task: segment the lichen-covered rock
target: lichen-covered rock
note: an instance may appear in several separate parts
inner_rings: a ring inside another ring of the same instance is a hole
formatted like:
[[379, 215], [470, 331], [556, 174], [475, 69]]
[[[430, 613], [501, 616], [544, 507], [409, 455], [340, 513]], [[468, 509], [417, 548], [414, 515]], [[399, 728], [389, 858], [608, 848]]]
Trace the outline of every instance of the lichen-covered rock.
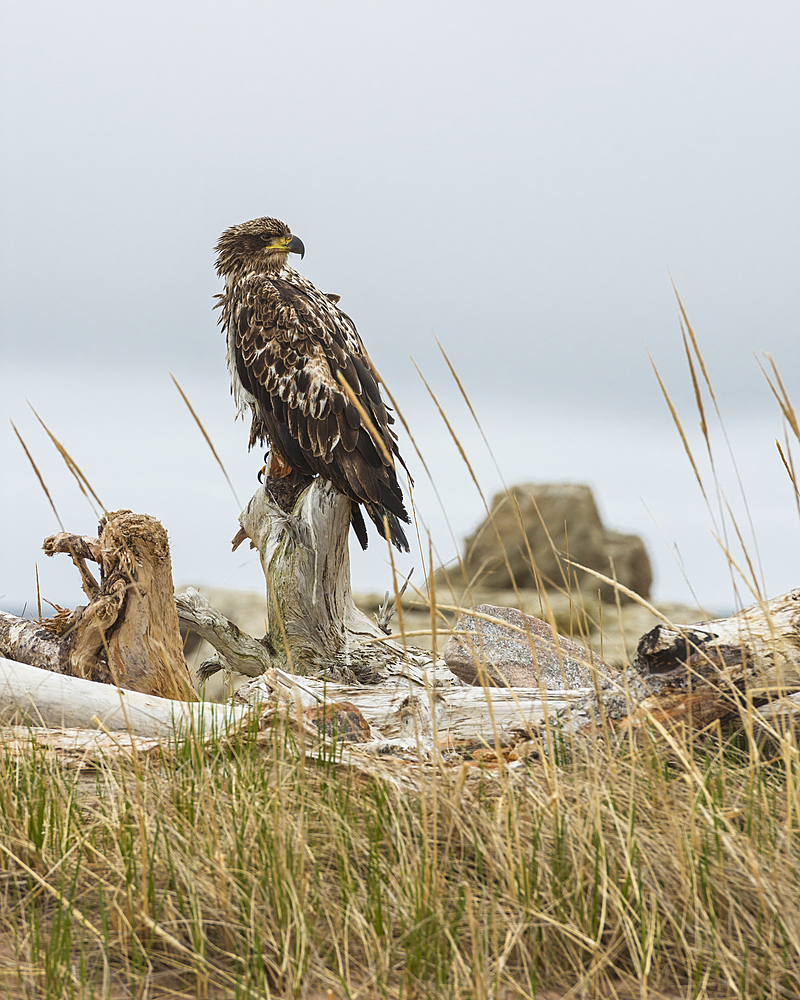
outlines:
[[612, 677], [617, 673], [598, 656], [581, 645], [554, 633], [547, 623], [512, 608], [503, 608], [484, 604], [473, 608], [473, 613], [460, 615], [454, 634], [444, 648], [444, 659], [449, 668], [465, 683], [527, 688], [543, 687], [549, 690], [559, 690], [587, 688], [593, 686], [593, 672], [601, 677]]

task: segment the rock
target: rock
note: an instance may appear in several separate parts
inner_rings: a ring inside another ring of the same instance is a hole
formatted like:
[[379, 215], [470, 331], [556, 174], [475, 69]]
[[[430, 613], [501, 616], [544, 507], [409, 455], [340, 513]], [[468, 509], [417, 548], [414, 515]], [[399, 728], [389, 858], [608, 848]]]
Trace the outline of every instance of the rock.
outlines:
[[303, 712], [304, 717], [314, 723], [319, 731], [330, 738], [334, 738], [347, 742], [365, 742], [370, 739], [370, 726], [359, 708], [350, 701], [328, 702], [307, 708]]
[[[605, 529], [604, 555], [607, 568], [605, 574], [613, 578], [643, 598], [649, 599], [653, 578], [652, 568], [643, 539], [637, 535]], [[601, 589], [604, 600], [609, 593], [615, 601], [615, 590], [605, 585]], [[621, 594], [621, 603], [627, 603], [629, 598]]]
[[[465, 568], [468, 579], [483, 589], [537, 588], [537, 573], [545, 589], [577, 589], [596, 594], [599, 588], [604, 600], [616, 600], [614, 588], [607, 584], [601, 584], [590, 574], [573, 569], [562, 557], [568, 553], [571, 559], [618, 581], [646, 599], [652, 583], [652, 571], [644, 543], [638, 536], [609, 530], [603, 526], [590, 486], [571, 483], [523, 484], [497, 494], [493, 499], [489, 515], [473, 534], [465, 540]], [[621, 594], [620, 599], [624, 602], [629, 599]]]
[[[523, 614], [515, 609], [483, 604], [473, 609], [474, 614], [461, 614], [456, 626], [456, 632], [468, 632], [468, 636], [453, 635], [447, 643], [443, 653], [446, 664], [465, 683], [480, 685], [481, 666], [485, 667], [487, 677], [491, 685], [528, 688], [544, 686], [548, 691], [592, 687], [592, 667], [602, 676], [612, 677], [617, 673], [597, 655], [575, 642], [554, 634], [549, 625], [537, 618]], [[489, 621], [480, 615], [501, 621]]]

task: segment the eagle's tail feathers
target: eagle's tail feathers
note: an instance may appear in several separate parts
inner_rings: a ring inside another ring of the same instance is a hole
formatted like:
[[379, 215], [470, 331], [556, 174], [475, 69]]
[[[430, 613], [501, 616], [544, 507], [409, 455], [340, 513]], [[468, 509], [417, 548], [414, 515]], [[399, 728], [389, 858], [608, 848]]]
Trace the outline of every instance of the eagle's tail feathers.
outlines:
[[367, 531], [360, 505], [355, 501], [351, 501], [351, 510], [350, 519], [352, 527], [362, 549], [366, 551], [368, 544], [368, 538]]
[[335, 486], [351, 498], [358, 497], [360, 502], [364, 504], [370, 517], [383, 534], [383, 514], [386, 513], [390, 520], [398, 520], [411, 523], [403, 501], [402, 492], [395, 478], [387, 479], [383, 475], [378, 475], [364, 463], [353, 463], [339, 480], [331, 476]]
[[[376, 526], [383, 537], [387, 537], [386, 530], [388, 526], [388, 540], [401, 552], [410, 552], [408, 540], [397, 516], [387, 509], [372, 503], [366, 503], [365, 507], [369, 516]], [[409, 518], [405, 512], [404, 520], [408, 522]]]

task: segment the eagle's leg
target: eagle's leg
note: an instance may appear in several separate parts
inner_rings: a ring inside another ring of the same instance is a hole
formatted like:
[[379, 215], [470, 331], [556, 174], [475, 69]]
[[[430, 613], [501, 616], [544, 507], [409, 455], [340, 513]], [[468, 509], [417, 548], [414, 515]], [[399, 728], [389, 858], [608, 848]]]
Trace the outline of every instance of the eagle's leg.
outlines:
[[[277, 457], [273, 451], [270, 456], [267, 475], [264, 481], [264, 488], [275, 504], [287, 513], [291, 513], [301, 493], [310, 485], [314, 477], [304, 475]], [[272, 476], [273, 467], [277, 467], [278, 475]]]

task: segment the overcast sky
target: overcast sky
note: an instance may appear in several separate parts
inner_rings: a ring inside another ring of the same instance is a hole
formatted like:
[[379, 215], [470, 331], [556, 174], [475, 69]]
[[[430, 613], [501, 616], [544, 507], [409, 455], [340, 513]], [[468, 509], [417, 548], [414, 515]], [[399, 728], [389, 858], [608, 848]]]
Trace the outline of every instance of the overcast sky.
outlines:
[[[91, 534], [96, 520], [24, 400], [29, 400], [84, 471], [105, 505], [153, 513], [171, 533], [175, 579], [259, 588], [259, 568], [248, 554], [228, 552], [239, 509], [168, 376], [175, 373], [206, 425], [243, 501], [253, 492], [261, 455], [246, 452], [247, 428], [233, 420], [221, 334], [215, 326], [213, 246], [224, 227], [264, 214], [283, 218], [308, 248], [300, 269], [326, 291], [337, 292], [401, 407], [433, 474], [456, 540], [477, 524], [483, 505], [408, 355], [412, 355], [445, 405], [488, 497], [505, 483], [565, 479], [591, 483], [609, 526], [644, 534], [655, 565], [657, 597], [690, 600], [692, 587], [708, 607], [726, 609], [735, 599], [706, 508], [649, 364], [649, 348], [698, 448], [692, 386], [683, 357], [671, 274], [700, 339], [747, 495], [769, 594], [800, 584], [800, 533], [792, 488], [774, 446], [782, 422], [752, 353], [772, 351], [791, 395], [800, 400], [798, 147], [800, 10], [795, 2], [440, 2], [157, 2], [10, 1], [2, 30], [3, 161], [0, 607], [35, 600], [34, 565], [38, 562], [44, 597], [70, 605], [80, 600], [75, 571], [40, 559], [39, 545], [58, 525], [8, 422], [13, 419], [35, 457], [68, 530]], [[456, 545], [411, 442], [401, 442], [417, 481], [417, 511], [441, 558], [451, 558]], [[375, 541], [366, 555], [354, 552], [353, 581], [360, 589], [390, 586], [385, 549]], [[435, 338], [444, 345], [470, 396], [497, 460], [497, 470], [440, 357]], [[719, 437], [719, 475], [744, 531], [750, 528]]]

